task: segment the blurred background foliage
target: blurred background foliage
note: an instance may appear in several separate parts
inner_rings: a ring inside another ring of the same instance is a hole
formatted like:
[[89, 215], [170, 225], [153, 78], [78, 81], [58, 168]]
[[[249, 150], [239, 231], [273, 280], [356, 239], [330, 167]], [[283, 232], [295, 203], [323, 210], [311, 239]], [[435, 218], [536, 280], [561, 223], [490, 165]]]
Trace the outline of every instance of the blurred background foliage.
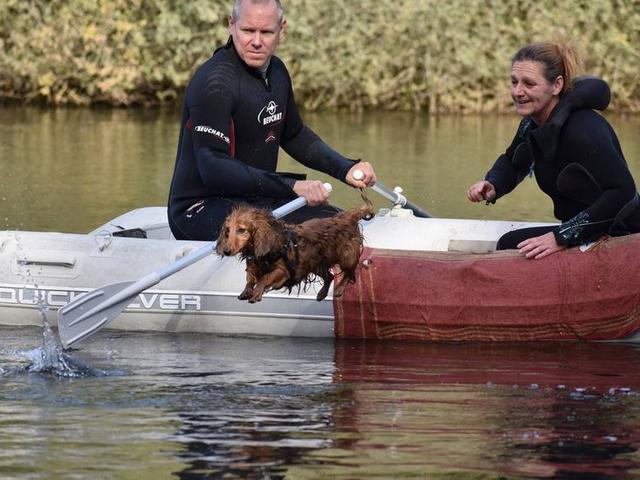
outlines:
[[[373, 109], [425, 111], [431, 113], [475, 113], [509, 111], [508, 84], [510, 58], [517, 48], [529, 42], [562, 36], [573, 40], [583, 55], [587, 72], [604, 77], [610, 84], [613, 92], [612, 109], [640, 113], [640, 3], [636, 0], [564, 0], [368, 0], [284, 0], [288, 23], [287, 34], [277, 53], [291, 69], [298, 102], [306, 109]], [[0, 98], [48, 104], [170, 105], [177, 103], [194, 69], [227, 39], [226, 23], [231, 0], [202, 0], [190, 2], [174, 0], [1, 0], [0, 13]]]

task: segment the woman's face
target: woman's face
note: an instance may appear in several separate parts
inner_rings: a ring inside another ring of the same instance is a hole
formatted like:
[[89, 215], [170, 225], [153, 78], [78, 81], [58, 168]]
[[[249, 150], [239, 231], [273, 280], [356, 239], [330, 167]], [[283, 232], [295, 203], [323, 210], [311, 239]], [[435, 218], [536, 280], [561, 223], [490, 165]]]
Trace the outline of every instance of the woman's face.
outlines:
[[563, 76], [559, 76], [550, 84], [543, 75], [544, 67], [541, 62], [525, 60], [513, 62], [511, 72], [511, 86], [510, 91], [517, 113], [523, 117], [530, 118], [539, 126], [547, 120], [552, 110], [559, 101], [559, 96], [564, 84]]

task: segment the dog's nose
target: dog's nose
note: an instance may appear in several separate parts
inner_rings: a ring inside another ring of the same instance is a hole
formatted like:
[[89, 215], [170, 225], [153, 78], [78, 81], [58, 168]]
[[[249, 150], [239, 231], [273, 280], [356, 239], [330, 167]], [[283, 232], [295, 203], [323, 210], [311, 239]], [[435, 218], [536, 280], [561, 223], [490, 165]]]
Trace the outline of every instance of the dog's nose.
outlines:
[[231, 250], [229, 248], [225, 248], [223, 251], [223, 254], [226, 256], [231, 256]]

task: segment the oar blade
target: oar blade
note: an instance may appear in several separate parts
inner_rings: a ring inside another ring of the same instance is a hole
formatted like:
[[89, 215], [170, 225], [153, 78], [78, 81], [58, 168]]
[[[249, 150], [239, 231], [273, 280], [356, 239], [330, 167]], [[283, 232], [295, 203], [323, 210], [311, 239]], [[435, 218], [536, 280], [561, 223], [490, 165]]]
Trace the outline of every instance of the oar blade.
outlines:
[[58, 311], [58, 333], [62, 346], [66, 349], [75, 343], [91, 335], [108, 324], [118, 316], [135, 297], [135, 294], [111, 305], [107, 301], [133, 284], [135, 282], [121, 282], [102, 287], [77, 297]]

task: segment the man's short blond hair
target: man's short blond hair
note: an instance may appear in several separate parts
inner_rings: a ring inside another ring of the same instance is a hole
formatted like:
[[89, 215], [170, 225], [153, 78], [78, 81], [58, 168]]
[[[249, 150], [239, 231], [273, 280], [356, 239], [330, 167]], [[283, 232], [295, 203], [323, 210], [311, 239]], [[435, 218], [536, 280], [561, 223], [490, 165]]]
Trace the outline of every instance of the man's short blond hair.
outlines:
[[274, 1], [277, 7], [278, 11], [278, 23], [281, 23], [284, 17], [284, 10], [281, 1], [282, 0], [234, 0], [231, 16], [232, 21], [235, 22], [237, 21], [239, 14], [239, 10], [241, 5], [244, 1], [248, 1], [254, 4], [262, 4], [269, 3], [272, 1]]

